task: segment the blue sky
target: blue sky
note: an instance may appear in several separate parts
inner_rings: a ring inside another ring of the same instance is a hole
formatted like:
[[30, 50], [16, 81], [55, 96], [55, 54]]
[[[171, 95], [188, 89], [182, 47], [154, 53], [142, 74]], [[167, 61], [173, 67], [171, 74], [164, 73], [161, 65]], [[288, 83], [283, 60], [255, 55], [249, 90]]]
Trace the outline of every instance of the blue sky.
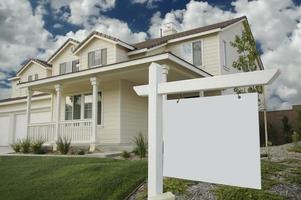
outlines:
[[245, 15], [248, 19], [254, 36], [262, 53], [261, 57], [266, 68], [279, 68], [282, 72], [280, 78], [268, 89], [269, 109], [281, 109], [286, 108], [293, 104], [301, 104], [301, 83], [299, 79], [301, 75], [301, 6], [301, 0], [222, 0], [210, 0], [206, 1], [188, 0], [21, 0], [0, 1], [0, 98], [7, 98], [10, 94], [10, 84], [7, 78], [13, 76], [27, 58], [35, 58], [46, 59], [69, 37], [82, 41], [89, 33], [95, 30], [109, 34], [131, 43], [140, 41], [158, 36], [159, 30], [163, 23], [170, 22], [177, 23], [179, 31], [181, 31], [218, 22]]

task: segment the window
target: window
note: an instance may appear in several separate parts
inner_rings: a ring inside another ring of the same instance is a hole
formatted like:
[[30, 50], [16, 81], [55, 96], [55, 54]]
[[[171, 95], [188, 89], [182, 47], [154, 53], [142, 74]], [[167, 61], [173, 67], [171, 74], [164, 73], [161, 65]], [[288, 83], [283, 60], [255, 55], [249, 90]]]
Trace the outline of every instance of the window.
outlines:
[[38, 80], [38, 74], [35, 74], [35, 80]]
[[75, 96], [70, 96], [66, 97], [65, 108], [65, 120], [71, 120], [80, 119], [81, 117], [81, 95], [77, 95]]
[[222, 42], [223, 48], [223, 66], [226, 67], [227, 65], [227, 45], [226, 41], [223, 40]]
[[74, 72], [79, 71], [79, 60], [73, 60], [75, 61], [61, 63], [60, 66], [60, 74], [64, 74]]
[[203, 64], [202, 45], [202, 41], [194, 41], [196, 42], [188, 43], [183, 44], [182, 49], [182, 56], [186, 61], [191, 63], [196, 66], [202, 66]]
[[32, 81], [32, 75], [29, 75], [28, 77], [28, 81]]
[[[84, 118], [87, 119], [91, 119], [92, 117], [92, 94], [85, 94], [84, 105]], [[101, 94], [99, 91], [98, 96], [98, 124], [101, 124], [101, 116], [102, 118], [101, 113], [102, 108], [101, 105], [102, 107], [101, 100]]]
[[102, 49], [100, 50], [96, 50], [88, 53], [88, 66], [90, 67], [94, 67], [100, 65], [106, 65], [107, 63], [107, 49]]
[[[65, 120], [71, 120], [82, 119], [81, 111], [82, 105], [83, 107], [83, 118], [86, 119], [91, 119], [92, 117], [92, 94], [87, 94], [83, 95], [79, 95], [71, 96], [66, 97], [65, 108]], [[101, 124], [101, 112], [102, 108], [101, 99], [101, 94], [99, 91], [98, 96], [98, 124]], [[82, 100], [83, 97], [83, 102]]]

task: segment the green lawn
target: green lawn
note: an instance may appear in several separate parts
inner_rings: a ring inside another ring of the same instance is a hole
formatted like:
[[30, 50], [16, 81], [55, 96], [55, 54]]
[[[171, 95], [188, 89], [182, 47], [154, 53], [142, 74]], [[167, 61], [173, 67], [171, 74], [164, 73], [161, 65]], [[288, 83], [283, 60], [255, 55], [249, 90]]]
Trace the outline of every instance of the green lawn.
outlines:
[[147, 175], [147, 165], [146, 161], [130, 161], [95, 158], [80, 158], [76, 157], [72, 158], [60, 157], [36, 157], [2, 156], [0, 159], [0, 199], [10, 200], [14, 199], [31, 200], [45, 200], [49, 199], [54, 200], [83, 199], [92, 200], [100, 199], [104, 200], [108, 199], [117, 200], [122, 199], [128, 195], [136, 186], [146, 179]]

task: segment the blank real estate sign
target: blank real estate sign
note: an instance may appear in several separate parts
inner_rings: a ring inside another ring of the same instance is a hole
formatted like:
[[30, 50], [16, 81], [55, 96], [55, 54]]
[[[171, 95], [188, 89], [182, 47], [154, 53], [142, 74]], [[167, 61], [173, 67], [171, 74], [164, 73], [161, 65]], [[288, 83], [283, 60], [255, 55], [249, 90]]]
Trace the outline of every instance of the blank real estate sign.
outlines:
[[221, 184], [251, 188], [261, 189], [260, 150], [259, 137], [258, 96], [256, 92], [251, 94], [231, 95], [208, 97], [193, 98], [176, 100], [168, 100], [164, 102], [163, 111], [163, 128], [164, 150], [163, 175], [167, 177], [172, 177]]

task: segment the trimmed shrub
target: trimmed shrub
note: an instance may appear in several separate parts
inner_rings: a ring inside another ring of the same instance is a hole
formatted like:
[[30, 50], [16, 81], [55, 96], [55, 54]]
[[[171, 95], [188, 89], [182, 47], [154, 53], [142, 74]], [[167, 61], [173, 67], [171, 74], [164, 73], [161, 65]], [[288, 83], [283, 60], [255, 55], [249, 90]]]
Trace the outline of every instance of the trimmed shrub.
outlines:
[[59, 137], [58, 141], [56, 143], [58, 151], [62, 154], [67, 154], [71, 148], [71, 139], [69, 139], [65, 137], [64, 138], [60, 137]]
[[31, 140], [28, 138], [24, 139], [23, 139], [20, 144], [21, 144], [21, 152], [24, 153], [29, 153], [30, 151], [31, 144]]
[[31, 147], [33, 151], [33, 153], [38, 154], [44, 154], [45, 152], [43, 148], [42, 147], [43, 143], [44, 145], [44, 141], [42, 140], [37, 140], [33, 142], [32, 141]]
[[16, 140], [18, 141], [10, 145], [13, 150], [17, 153], [19, 153], [21, 150], [21, 144], [20, 140]]
[[148, 148], [147, 144], [146, 139], [141, 132], [134, 138], [135, 148], [133, 152], [141, 158], [145, 158], [147, 153], [147, 148]]
[[80, 149], [77, 154], [80, 155], [85, 155], [85, 151], [82, 149]]

